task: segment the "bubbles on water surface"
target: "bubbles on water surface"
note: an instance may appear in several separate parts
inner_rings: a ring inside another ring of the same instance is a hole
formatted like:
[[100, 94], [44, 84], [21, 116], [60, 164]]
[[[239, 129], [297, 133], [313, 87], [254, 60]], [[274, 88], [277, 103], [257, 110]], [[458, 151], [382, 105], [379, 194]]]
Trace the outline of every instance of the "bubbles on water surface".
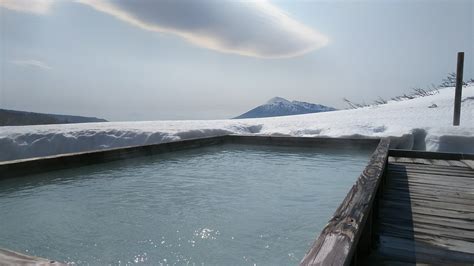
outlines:
[[194, 232], [194, 236], [203, 239], [208, 239], [213, 240], [217, 239], [217, 236], [221, 234], [220, 233], [218, 230], [215, 230], [207, 228], [204, 228], [200, 230], [197, 230]]
[[141, 254], [139, 254], [134, 256], [133, 262], [136, 263], [142, 263], [147, 261], [147, 253], [145, 252]]

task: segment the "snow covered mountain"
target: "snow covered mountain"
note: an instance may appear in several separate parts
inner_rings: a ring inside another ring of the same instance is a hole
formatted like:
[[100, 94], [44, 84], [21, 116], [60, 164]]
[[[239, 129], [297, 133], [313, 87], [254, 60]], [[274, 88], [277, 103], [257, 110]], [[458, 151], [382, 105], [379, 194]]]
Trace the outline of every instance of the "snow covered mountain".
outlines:
[[309, 103], [305, 102], [295, 101], [290, 101], [280, 97], [274, 97], [268, 101], [264, 104], [257, 107], [239, 116], [235, 117], [235, 119], [250, 118], [272, 117], [279, 116], [284, 116], [302, 114], [314, 113], [332, 111], [337, 110], [334, 108], [322, 105]]

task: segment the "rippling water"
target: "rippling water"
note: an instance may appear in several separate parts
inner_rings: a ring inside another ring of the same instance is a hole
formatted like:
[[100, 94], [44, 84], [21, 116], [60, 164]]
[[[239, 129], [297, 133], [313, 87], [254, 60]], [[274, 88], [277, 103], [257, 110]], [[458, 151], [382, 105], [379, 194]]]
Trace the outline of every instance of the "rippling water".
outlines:
[[146, 264], [233, 265], [289, 265], [298, 263], [344, 197], [368, 161], [371, 150], [324, 150], [259, 146], [225, 145], [115, 162], [53, 172], [21, 178], [0, 181], [0, 247], [57, 260], [85, 264], [127, 264], [142, 263]]

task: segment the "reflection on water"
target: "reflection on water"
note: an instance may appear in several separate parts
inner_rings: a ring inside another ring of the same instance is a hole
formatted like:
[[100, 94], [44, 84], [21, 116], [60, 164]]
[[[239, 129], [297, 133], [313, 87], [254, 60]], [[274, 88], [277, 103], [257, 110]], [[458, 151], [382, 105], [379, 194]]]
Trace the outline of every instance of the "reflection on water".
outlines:
[[180, 264], [213, 265], [217, 264], [280, 265], [297, 264], [365, 166], [371, 151], [331, 150], [234, 145], [226, 145], [140, 158], [53, 172], [22, 178], [0, 181], [0, 246], [29, 254], [80, 264]]

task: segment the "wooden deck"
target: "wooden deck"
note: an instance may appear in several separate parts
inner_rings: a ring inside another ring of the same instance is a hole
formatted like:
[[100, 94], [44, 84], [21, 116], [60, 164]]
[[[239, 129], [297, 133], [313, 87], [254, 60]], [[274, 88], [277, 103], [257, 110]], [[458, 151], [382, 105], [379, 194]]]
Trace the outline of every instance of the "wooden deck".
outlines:
[[357, 181], [301, 262], [301, 265], [452, 265], [474, 265], [474, 155], [397, 150], [388, 150], [389, 141], [382, 139], [366, 169]]
[[414, 158], [390, 156], [378, 206], [377, 217], [374, 230], [376, 242], [368, 260], [372, 265], [433, 264], [455, 265], [459, 264], [474, 265], [474, 160], [462, 159], [444, 159]]

